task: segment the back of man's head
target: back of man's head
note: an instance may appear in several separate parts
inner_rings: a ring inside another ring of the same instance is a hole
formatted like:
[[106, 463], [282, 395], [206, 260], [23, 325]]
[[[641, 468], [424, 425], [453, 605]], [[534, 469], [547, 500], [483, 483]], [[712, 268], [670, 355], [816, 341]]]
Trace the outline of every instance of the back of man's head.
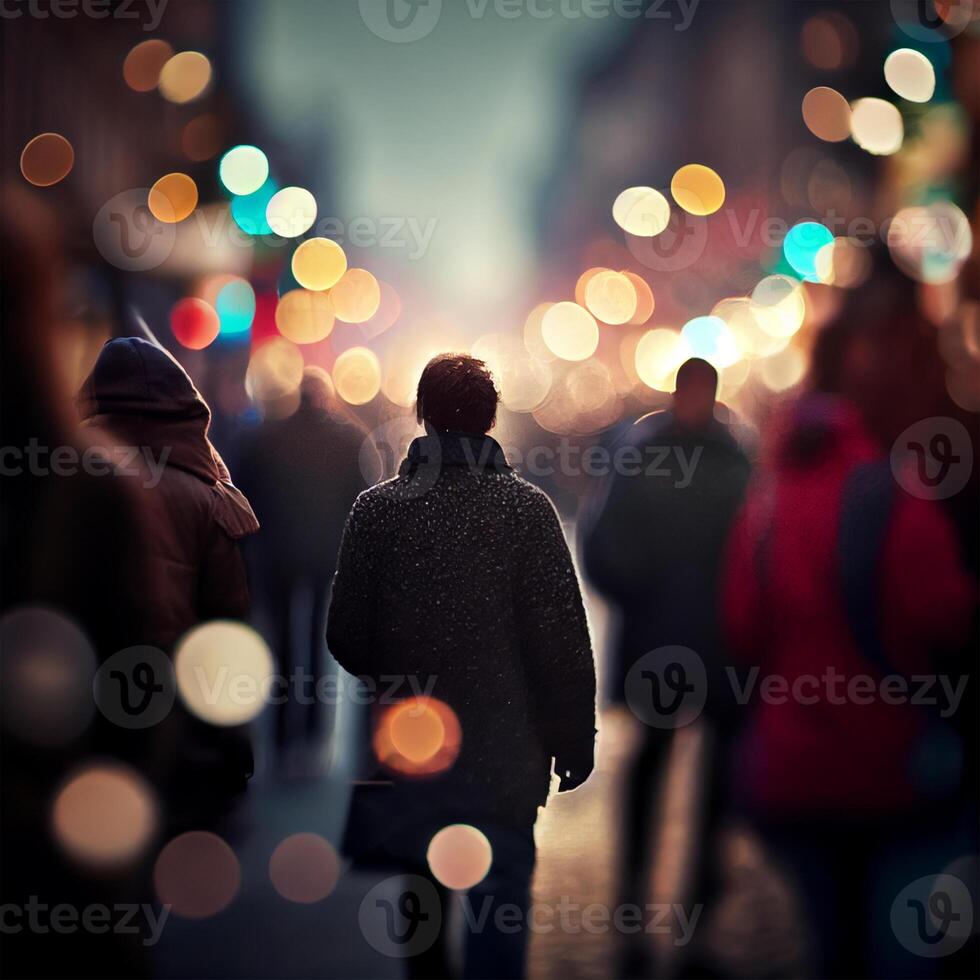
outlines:
[[677, 373], [675, 393], [673, 399], [673, 411], [675, 419], [680, 425], [690, 428], [702, 428], [708, 425], [713, 417], [718, 384], [717, 370], [708, 362], [700, 358], [690, 358], [682, 364]]
[[434, 357], [424, 368], [418, 384], [416, 409], [418, 421], [439, 432], [452, 432], [483, 436], [495, 423], [498, 393], [489, 369], [483, 361], [465, 354], [445, 353]]

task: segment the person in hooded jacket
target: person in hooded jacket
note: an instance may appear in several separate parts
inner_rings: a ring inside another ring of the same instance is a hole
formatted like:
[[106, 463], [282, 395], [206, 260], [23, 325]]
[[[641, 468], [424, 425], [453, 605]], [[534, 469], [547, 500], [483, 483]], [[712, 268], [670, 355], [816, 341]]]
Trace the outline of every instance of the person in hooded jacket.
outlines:
[[[745, 811], [802, 893], [802, 910], [813, 931], [813, 973], [823, 977], [931, 975], [927, 940], [941, 941], [940, 923], [915, 922], [916, 904], [928, 902], [929, 893], [900, 896], [903, 886], [933, 879], [957, 854], [975, 852], [975, 809], [961, 822], [960, 788], [965, 781], [975, 794], [976, 775], [964, 769], [967, 755], [955, 725], [963, 704], [943, 696], [943, 679], [954, 692], [975, 667], [976, 639], [958, 667], [955, 655], [976, 622], [977, 584], [964, 568], [953, 525], [939, 502], [911, 494], [898, 481], [857, 400], [881, 381], [892, 347], [932, 325], [920, 322], [913, 286], [877, 255], [876, 271], [817, 340], [808, 391], [773, 418], [760, 455], [759, 472], [733, 527], [723, 574], [723, 620], [731, 648], [751, 671], [749, 718], [736, 753], [737, 791]], [[867, 344], [887, 326], [888, 347]], [[915, 955], [916, 931], [921, 929], [923, 954]], [[938, 700], [932, 707], [920, 695]]]
[[[171, 655], [186, 632], [207, 620], [245, 620], [249, 613], [249, 592], [238, 540], [258, 530], [258, 523], [246, 498], [231, 481], [226, 465], [209, 439], [210, 410], [183, 367], [163, 348], [141, 337], [115, 338], [105, 344], [77, 399], [85, 427], [101, 434], [118, 459], [119, 447], [127, 449], [127, 465], [140, 467], [140, 505], [151, 533], [146, 551], [137, 560], [151, 571], [156, 588], [136, 598], [142, 625], [141, 642]], [[242, 727], [216, 728], [192, 717], [178, 702], [156, 734], [157, 761], [168, 769], [164, 779], [174, 800], [174, 813], [186, 812], [189, 821], [206, 812], [218, 816], [231, 796], [242, 789], [254, 768], [250, 740]]]

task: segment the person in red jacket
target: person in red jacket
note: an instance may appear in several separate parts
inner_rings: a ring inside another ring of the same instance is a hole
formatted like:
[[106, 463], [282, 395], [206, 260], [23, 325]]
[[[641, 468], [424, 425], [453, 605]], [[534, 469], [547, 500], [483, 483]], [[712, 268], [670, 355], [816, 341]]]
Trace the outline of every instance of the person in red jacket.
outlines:
[[816, 976], [905, 975], [908, 948], [889, 915], [896, 892], [919, 875], [939, 873], [945, 862], [933, 846], [941, 836], [951, 837], [952, 799], [963, 779], [963, 749], [949, 720], [959, 706], [967, 679], [939, 657], [965, 641], [976, 606], [976, 583], [963, 570], [953, 525], [937, 502], [908, 494], [896, 480], [855, 405], [839, 393], [857, 381], [858, 361], [846, 342], [834, 354], [841, 375], [835, 391], [810, 391], [773, 422], [758, 475], [730, 536], [723, 580], [723, 616], [728, 642], [747, 670], [737, 682], [751, 712], [734, 764], [740, 794], [774, 852], [794, 875], [816, 933]]

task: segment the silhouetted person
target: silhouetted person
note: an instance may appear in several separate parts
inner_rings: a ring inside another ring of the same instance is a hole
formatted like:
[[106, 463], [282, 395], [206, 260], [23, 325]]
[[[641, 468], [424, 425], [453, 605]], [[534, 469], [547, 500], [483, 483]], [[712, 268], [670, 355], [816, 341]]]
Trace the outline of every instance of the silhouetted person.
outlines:
[[[461, 822], [476, 826], [488, 836], [495, 856], [487, 877], [468, 894], [472, 916], [479, 917], [482, 897], [492, 896], [494, 909], [511, 902], [525, 913], [517, 930], [497, 928], [493, 914], [483, 928], [466, 932], [465, 975], [509, 978], [523, 973], [528, 893], [535, 855], [532, 831], [538, 809], [547, 799], [553, 758], [564, 790], [580, 785], [592, 771], [595, 728], [594, 664], [578, 582], [556, 513], [545, 495], [512, 472], [499, 445], [485, 434], [494, 424], [498, 395], [485, 364], [466, 355], [446, 354], [431, 360], [419, 378], [416, 415], [429, 434], [413, 441], [397, 477], [360, 494], [347, 520], [329, 614], [329, 648], [348, 671], [377, 683], [386, 675], [414, 681], [452, 709], [462, 729], [459, 756], [446, 771], [414, 781], [379, 768], [375, 778], [392, 780], [390, 785], [357, 787], [349, 820], [346, 847], [356, 858], [425, 874], [426, 846], [440, 827]], [[448, 966], [436, 956], [415, 965], [420, 975], [442, 975]]]
[[[259, 526], [245, 496], [235, 487], [219, 454], [207, 437], [211, 412], [183, 367], [164, 349], [142, 338], [118, 338], [105, 344], [79, 395], [79, 409], [88, 427], [106, 433], [117, 446], [138, 448], [140, 500], [153, 534], [138, 562], [151, 570], [157, 586], [141, 598], [142, 642], [170, 653], [183, 635], [200, 623], [217, 619], [246, 620], [250, 609], [244, 562], [237, 542]], [[192, 812], [219, 815], [252, 772], [252, 754], [247, 733], [239, 728], [219, 728], [199, 722], [178, 705], [158, 728], [156, 749], [170, 759], [173, 800], [172, 813], [179, 814], [184, 805]]]
[[[0, 196], [2, 277], [0, 329], [0, 428], [2, 499], [0, 514], [0, 608], [3, 636], [0, 640], [0, 727], [0, 902], [6, 918], [0, 958], [4, 976], [31, 977], [75, 976], [130, 977], [149, 974], [142, 937], [80, 929], [72, 933], [29, 928], [24, 910], [32, 901], [53, 906], [64, 902], [77, 909], [125, 900], [149, 901], [132, 867], [108, 877], [81, 867], [66, 856], [52, 835], [51, 806], [59, 786], [80, 764], [112, 756], [129, 741], [130, 733], [101, 719], [91, 701], [92, 673], [98, 663], [141, 639], [138, 598], [154, 584], [137, 562], [147, 542], [134, 481], [115, 477], [96, 460], [95, 449], [77, 424], [62, 347], [68, 344], [61, 287], [65, 273], [58, 222], [34, 192], [7, 188]], [[68, 657], [77, 646], [51, 625], [66, 620], [83, 633], [96, 655], [88, 665]], [[24, 616], [30, 625], [27, 631], [12, 626]]]
[[[696, 868], [693, 902], [706, 901], [714, 863], [711, 851], [721, 810], [724, 775], [724, 745], [735, 716], [733, 700], [727, 696], [723, 670], [726, 662], [718, 615], [719, 569], [728, 530], [743, 496], [750, 466], [728, 427], [715, 418], [717, 371], [704, 360], [693, 358], [679, 368], [671, 410], [647, 415], [636, 422], [614, 457], [625, 461], [609, 480], [595, 514], [585, 529], [583, 552], [587, 575], [618, 614], [618, 634], [609, 660], [611, 700], [624, 701], [628, 671], [648, 652], [671, 646], [688, 647], [705, 666], [708, 696], [704, 714], [711, 728], [703, 801], [706, 809], [704, 846], [694, 845]], [[662, 727], [644, 725], [629, 770], [625, 810], [626, 822], [621, 876], [622, 901], [644, 907], [648, 889], [655, 811], [673, 733], [671, 721], [665, 716]], [[646, 943], [629, 951], [626, 970], [645, 970]], [[652, 695], [641, 677], [631, 697]]]
[[[955, 856], [975, 852], [975, 809], [963, 814], [959, 797], [964, 780], [975, 795], [976, 774], [965, 770], [955, 689], [975, 668], [975, 634], [965, 668], [946, 656], [966, 641], [976, 609], [976, 582], [963, 570], [952, 524], [938, 503], [908, 494], [895, 479], [882, 446], [870, 435], [867, 418], [845, 393], [874, 387], [891, 349], [865, 343], [888, 327], [917, 331], [914, 287], [880, 268], [847, 302], [841, 317], [818, 338], [808, 392], [775, 418], [763, 447], [758, 484], [752, 487], [734, 527], [725, 575], [724, 618], [734, 651], [757, 673], [756, 685], [775, 675], [783, 686], [782, 697], [751, 697], [751, 712], [738, 757], [739, 784], [747, 811], [802, 892], [803, 908], [814, 931], [815, 976], [928, 976], [930, 963], [908, 951], [914, 925], [898, 893], [917, 879], [938, 874]], [[924, 935], [938, 936], [941, 922], [920, 923]], [[943, 693], [942, 678], [951, 684], [952, 695]]]
[[289, 698], [276, 708], [276, 738], [280, 753], [296, 744], [314, 754], [323, 750], [322, 740], [328, 729], [327, 707], [316, 694], [316, 681], [336, 675], [336, 667], [328, 661], [324, 635], [328, 600], [345, 520], [354, 500], [367, 484], [361, 472], [367, 467], [380, 476], [380, 462], [363, 426], [338, 398], [328, 375], [319, 368], [307, 367], [301, 384], [299, 408], [286, 418], [266, 419], [244, 446], [238, 476], [261, 521], [262, 529], [249, 543], [247, 551], [257, 611], [268, 616], [272, 644], [285, 677], [302, 674], [306, 678], [288, 687]]

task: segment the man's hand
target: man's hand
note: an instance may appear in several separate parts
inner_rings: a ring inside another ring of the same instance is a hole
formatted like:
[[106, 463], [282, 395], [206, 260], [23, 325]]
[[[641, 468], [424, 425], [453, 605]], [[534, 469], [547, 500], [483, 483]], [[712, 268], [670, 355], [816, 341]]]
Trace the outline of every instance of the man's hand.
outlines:
[[585, 748], [556, 757], [555, 762], [555, 773], [560, 778], [559, 792], [567, 792], [577, 788], [587, 781], [594, 768], [594, 742]]

